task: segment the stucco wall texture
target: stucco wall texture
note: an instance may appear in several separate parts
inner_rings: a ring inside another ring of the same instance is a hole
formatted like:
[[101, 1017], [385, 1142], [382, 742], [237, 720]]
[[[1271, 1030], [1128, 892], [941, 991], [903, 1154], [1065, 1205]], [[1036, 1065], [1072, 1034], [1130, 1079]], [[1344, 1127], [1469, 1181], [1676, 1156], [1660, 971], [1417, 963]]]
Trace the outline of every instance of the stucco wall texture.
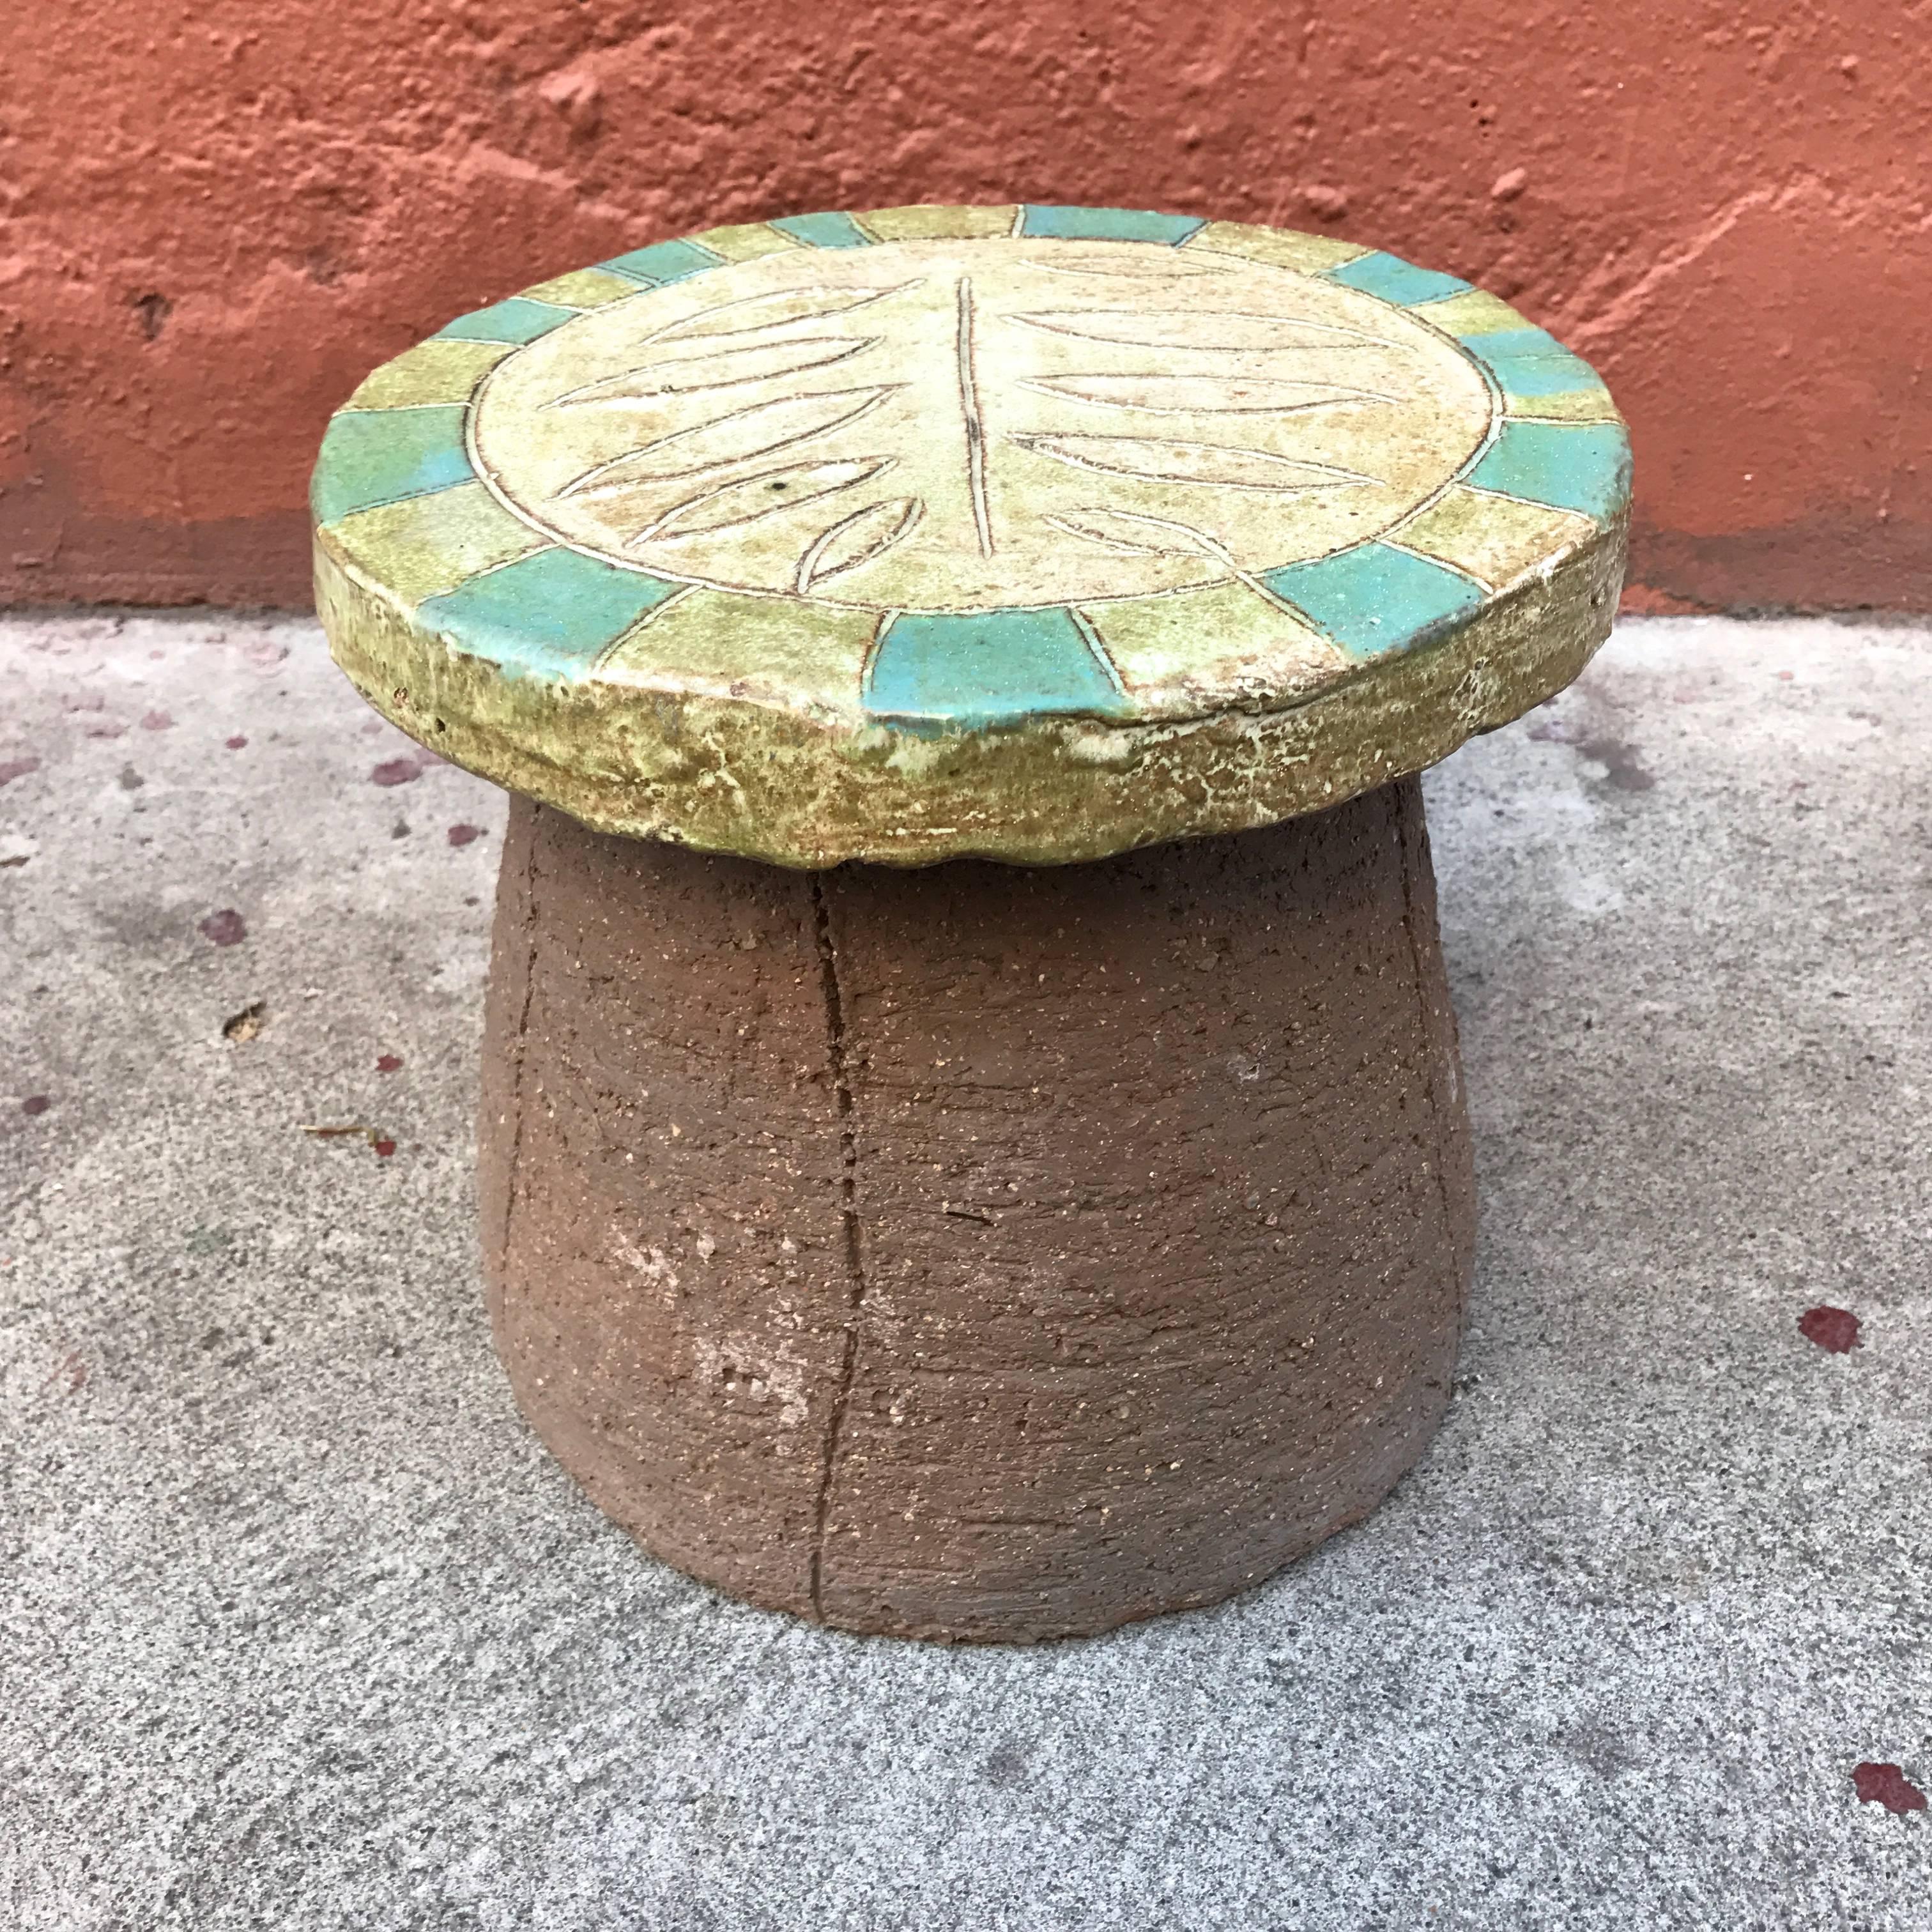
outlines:
[[328, 7], [269, 7], [256, 0], [73, 1], [14, 10], [0, 32], [0, 601], [306, 604], [305, 477], [326, 417], [366, 370], [457, 314], [550, 274], [698, 226], [814, 208], [1013, 198], [1150, 206], [1330, 230], [1468, 276], [1521, 307], [1604, 368], [1632, 424], [1639, 470], [1632, 602], [1651, 609], [1779, 605], [1932, 608], [1932, 211], [1923, 162], [1932, 149], [1932, 2], [1635, 0], [1602, 8], [1484, 0], [1428, 8], [1381, 0], [1027, 0], [1010, 8], [962, 0], [667, 0], [592, 6], [560, 0], [333, 0]]

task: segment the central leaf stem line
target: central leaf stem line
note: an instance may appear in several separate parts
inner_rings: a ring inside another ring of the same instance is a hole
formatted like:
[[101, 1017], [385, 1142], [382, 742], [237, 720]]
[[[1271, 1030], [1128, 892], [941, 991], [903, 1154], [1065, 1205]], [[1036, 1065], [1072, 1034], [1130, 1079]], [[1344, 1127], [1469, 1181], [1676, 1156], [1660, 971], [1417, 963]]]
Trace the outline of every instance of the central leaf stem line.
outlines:
[[958, 286], [957, 356], [960, 400], [965, 434], [968, 482], [981, 555], [991, 557], [994, 551], [986, 482], [984, 430], [980, 412], [974, 362], [974, 314], [970, 279], [962, 277]]

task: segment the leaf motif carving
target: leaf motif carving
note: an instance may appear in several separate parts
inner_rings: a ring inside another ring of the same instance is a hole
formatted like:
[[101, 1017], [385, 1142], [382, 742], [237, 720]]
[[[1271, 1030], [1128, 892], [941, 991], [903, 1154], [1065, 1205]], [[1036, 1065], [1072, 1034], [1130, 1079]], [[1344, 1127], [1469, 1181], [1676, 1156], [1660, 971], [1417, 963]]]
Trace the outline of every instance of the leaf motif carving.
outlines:
[[1257, 574], [1243, 568], [1226, 545], [1210, 534], [1174, 519], [1089, 506], [1072, 515], [1054, 517], [1050, 520], [1070, 534], [1118, 554], [1131, 556], [1198, 557], [1211, 562], [1245, 585], [1258, 597], [1294, 618], [1299, 615]]
[[1269, 351], [1298, 349], [1331, 351], [1348, 342], [1383, 348], [1395, 346], [1384, 338], [1349, 326], [1307, 319], [1234, 310], [1100, 309], [1034, 312], [1012, 318], [1028, 328], [1068, 337], [1120, 346], [1188, 350]]
[[706, 353], [670, 358], [577, 387], [544, 404], [546, 409], [592, 404], [652, 403], [662, 398], [745, 385], [801, 374], [848, 359], [874, 346], [880, 338], [871, 336], [854, 340], [806, 336], [768, 344], [736, 345]]
[[1479, 445], [1492, 405], [1480, 373], [1436, 332], [1383, 314], [1365, 296], [1238, 258], [1121, 243], [1004, 238], [767, 256], [720, 271], [709, 289], [679, 284], [595, 310], [504, 364], [524, 414], [492, 422], [486, 394], [475, 444], [491, 476], [527, 475], [526, 500], [567, 542], [684, 580], [897, 610], [969, 608], [1152, 592], [1236, 580], [1256, 587], [1275, 565], [1332, 550], [1391, 523]]
[[1066, 532], [1122, 554], [1142, 556], [1180, 555], [1199, 556], [1232, 566], [1232, 560], [1225, 546], [1205, 532], [1173, 520], [1094, 506], [1083, 506], [1075, 514], [1052, 516], [1048, 520]]
[[753, 333], [805, 322], [818, 322], [881, 302], [916, 285], [915, 281], [890, 286], [853, 289], [822, 286], [776, 290], [717, 304], [656, 332], [646, 341], [656, 343]]
[[875, 560], [908, 536], [923, 517], [924, 503], [915, 497], [882, 500], [855, 512], [822, 532], [801, 558], [794, 586], [802, 595], [820, 584]]
[[1245, 376], [1176, 375], [1146, 373], [1076, 374], [1034, 380], [1025, 386], [1039, 392], [1100, 406], [1173, 414], [1276, 413], [1362, 403], [1388, 404], [1395, 399], [1378, 392], [1328, 384]]
[[1210, 277], [1225, 278], [1229, 272], [1226, 265], [1208, 258], [1191, 258], [1176, 254], [1159, 256], [1081, 254], [1070, 249], [1060, 259], [1030, 258], [1025, 266], [1048, 274], [1104, 278], [1117, 281], [1178, 282]]
[[632, 540], [632, 546], [655, 538], [675, 540], [725, 530], [784, 512], [868, 482], [893, 464], [891, 457], [878, 457], [865, 460], [796, 464], [712, 488], [671, 506]]
[[1236, 490], [1282, 492], [1370, 484], [1376, 480], [1358, 472], [1285, 458], [1266, 451], [1208, 444], [1179, 440], [1056, 434], [1016, 435], [1013, 442], [1065, 464], [1104, 473]]
[[786, 397], [747, 406], [705, 422], [672, 432], [637, 449], [594, 466], [563, 487], [560, 496], [607, 496], [644, 484], [698, 475], [822, 436], [874, 410], [896, 386]]

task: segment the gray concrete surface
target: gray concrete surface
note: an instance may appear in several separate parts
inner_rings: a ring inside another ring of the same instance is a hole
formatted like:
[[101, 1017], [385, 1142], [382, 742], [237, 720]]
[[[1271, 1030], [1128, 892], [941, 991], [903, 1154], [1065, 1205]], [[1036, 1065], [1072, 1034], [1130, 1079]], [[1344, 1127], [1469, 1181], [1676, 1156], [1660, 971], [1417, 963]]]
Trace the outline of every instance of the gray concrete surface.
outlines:
[[[1932, 1291], [1928, 1256], [1932, 1063], [1932, 634], [1824, 622], [1629, 624], [1576, 691], [1434, 773], [1429, 793], [1485, 1187], [1480, 1277], [1456, 1405], [1432, 1453], [1378, 1515], [1287, 1575], [1226, 1606], [1036, 1652], [950, 1652], [837, 1636], [733, 1605], [645, 1559], [588, 1507], [520, 1425], [490, 1358], [474, 1273], [469, 1114], [500, 800], [453, 769], [372, 782], [408, 749], [337, 681], [308, 623], [199, 618], [7, 620], [0, 765], [38, 759], [0, 788], [1, 1076], [0, 1925], [42, 1928], [1886, 1928], [1932, 1927], [1932, 1819], [1856, 1802], [1852, 1767], [1890, 1760], [1932, 1789]], [[1825, 1301], [1861, 1316], [1863, 1346], [1828, 1355], [1794, 1324]], [[396, 1148], [303, 1135], [301, 1124], [367, 1124]], [[259, 1034], [224, 1038], [224, 1022], [260, 1001]], [[227, 911], [246, 936], [218, 945], [201, 922]]]

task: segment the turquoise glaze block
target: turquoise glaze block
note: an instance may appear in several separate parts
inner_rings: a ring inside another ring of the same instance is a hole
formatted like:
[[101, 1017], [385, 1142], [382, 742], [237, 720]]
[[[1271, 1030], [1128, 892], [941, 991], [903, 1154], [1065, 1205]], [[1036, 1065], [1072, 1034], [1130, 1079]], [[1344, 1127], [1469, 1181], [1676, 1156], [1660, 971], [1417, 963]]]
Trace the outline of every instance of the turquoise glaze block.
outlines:
[[1624, 507], [1630, 487], [1630, 453], [1628, 434], [1619, 424], [1565, 423], [1510, 421], [1504, 424], [1497, 440], [1463, 479], [1472, 484], [1607, 520]]
[[841, 212], [824, 212], [775, 218], [767, 225], [812, 246], [823, 248], [845, 248], [876, 245], [873, 238], [860, 228], [849, 214]]
[[596, 265], [602, 268], [649, 286], [661, 286], [678, 281], [722, 265], [723, 258], [699, 244], [687, 240], [678, 239], [661, 242], [629, 252]]
[[1372, 541], [1313, 562], [1285, 566], [1265, 573], [1262, 580], [1269, 589], [1294, 605], [1354, 658], [1369, 658], [1413, 647], [1486, 600], [1484, 589], [1467, 577], [1408, 551]]
[[528, 344], [572, 319], [578, 310], [518, 296], [459, 317], [437, 332], [435, 339], [458, 339], [518, 345]]
[[1145, 242], [1176, 246], [1206, 225], [1204, 219], [1154, 212], [1066, 206], [1027, 204], [1024, 206], [1020, 233], [1028, 237]]
[[550, 548], [476, 576], [453, 592], [428, 600], [420, 608], [418, 620], [460, 649], [496, 663], [505, 676], [580, 676], [588, 672], [603, 650], [643, 616], [685, 587], [647, 573], [624, 570], [563, 548]]
[[452, 404], [338, 412], [327, 426], [311, 482], [310, 501], [316, 523], [327, 525], [352, 512], [438, 491], [472, 479], [474, 473], [464, 444], [465, 406]]
[[869, 712], [899, 721], [974, 729], [1014, 722], [1035, 714], [1076, 712], [1119, 716], [1128, 709], [1123, 694], [1087, 632], [1065, 608], [998, 609], [968, 614], [904, 613], [893, 619], [882, 638], [865, 682], [863, 701]]
[[1324, 272], [1329, 278], [1395, 304], [1410, 308], [1446, 298], [1468, 291], [1472, 284], [1450, 275], [1418, 267], [1389, 254], [1378, 250]]
[[1460, 338], [1464, 346], [1489, 368], [1506, 393], [1526, 398], [1549, 395], [1601, 388], [1601, 380], [1591, 366], [1542, 329], [1524, 328]]

